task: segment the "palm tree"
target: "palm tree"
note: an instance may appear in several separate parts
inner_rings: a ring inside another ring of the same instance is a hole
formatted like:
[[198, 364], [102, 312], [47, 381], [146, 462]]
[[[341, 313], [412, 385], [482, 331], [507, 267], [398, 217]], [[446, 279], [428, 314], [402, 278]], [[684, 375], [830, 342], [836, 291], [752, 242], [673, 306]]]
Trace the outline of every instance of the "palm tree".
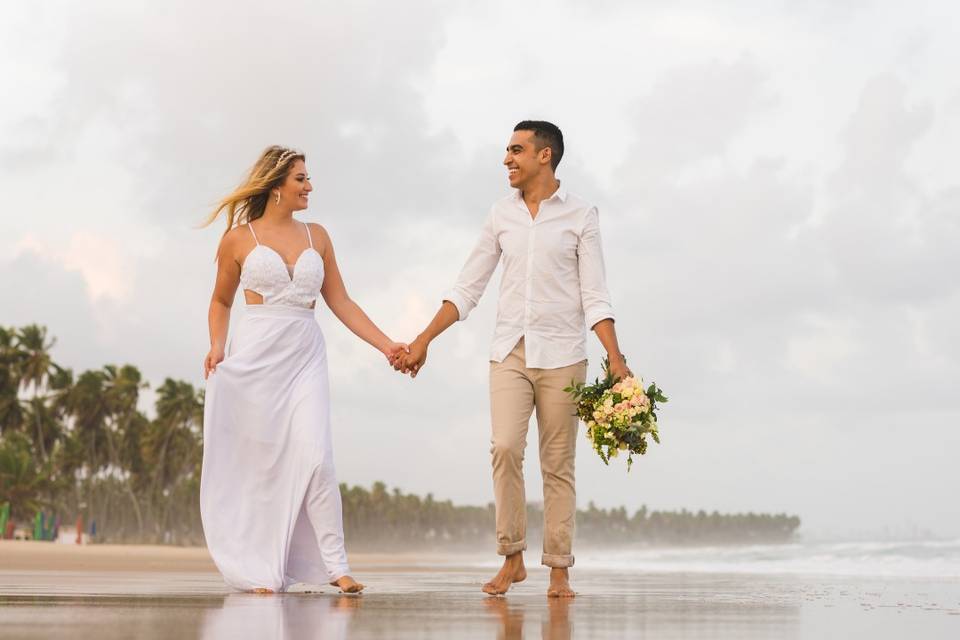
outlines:
[[20, 384], [18, 370], [20, 353], [16, 345], [16, 330], [0, 327], [0, 435], [12, 430], [19, 430], [23, 423], [23, 414], [18, 395]]
[[55, 364], [48, 381], [48, 391], [45, 399], [51, 415], [57, 422], [60, 428], [58, 429], [59, 443], [62, 445], [65, 434], [65, 429], [69, 416], [69, 399], [74, 386], [74, 376], [72, 370]]
[[45, 398], [40, 396], [34, 396], [23, 403], [25, 411], [25, 424], [33, 424], [36, 431], [35, 440], [38, 444], [38, 450], [49, 454], [39, 458], [39, 462], [47, 462], [51, 453], [61, 437], [62, 424], [58, 417], [51, 409]]
[[54, 481], [60, 483], [72, 483], [76, 469], [82, 466], [84, 461], [82, 448], [74, 430], [67, 429], [70, 418], [71, 399], [74, 395], [74, 376], [72, 370], [56, 366], [50, 378], [48, 385], [49, 389], [46, 398], [50, 413], [58, 424], [58, 440], [51, 454], [51, 467], [54, 473]]
[[[47, 341], [47, 328], [35, 324], [31, 324], [21, 328], [16, 337], [16, 344], [20, 352], [19, 366], [20, 386], [24, 388], [33, 387], [33, 401], [36, 402], [40, 397], [54, 367], [50, 351], [56, 342], [54, 338]], [[36, 440], [43, 462], [48, 459], [42, 423], [38, 412], [34, 412], [36, 432]]]
[[109, 452], [109, 460], [119, 478], [122, 487], [133, 507], [138, 531], [142, 536], [143, 526], [143, 519], [138, 499], [132, 487], [133, 466], [142, 459], [135, 447], [128, 446], [128, 434], [135, 422], [140, 426], [146, 420], [138, 410], [139, 391], [148, 387], [147, 383], [143, 382], [141, 372], [135, 367], [129, 364], [119, 368], [114, 365], [107, 365], [103, 367], [105, 399], [108, 412], [104, 432]]
[[42, 498], [50, 488], [49, 469], [42, 467], [38, 469], [36, 462], [31, 454], [31, 443], [23, 434], [13, 433], [4, 437], [0, 444], [0, 503], [7, 502], [11, 503], [11, 514], [14, 519], [27, 519], [43, 506]]
[[74, 432], [84, 451], [84, 458], [81, 466], [86, 467], [91, 477], [107, 463], [102, 454], [105, 444], [105, 426], [109, 411], [104, 392], [104, 375], [102, 371], [89, 370], [80, 374], [76, 382], [63, 399], [64, 407], [71, 420]]
[[156, 534], [161, 537], [170, 530], [168, 525], [171, 503], [171, 498], [179, 481], [188, 481], [199, 466], [198, 462], [201, 449], [202, 420], [203, 408], [202, 396], [190, 383], [168, 379], [157, 390], [157, 416], [143, 433], [142, 446], [143, 460], [147, 469], [152, 469], [149, 492], [154, 513], [153, 520]]

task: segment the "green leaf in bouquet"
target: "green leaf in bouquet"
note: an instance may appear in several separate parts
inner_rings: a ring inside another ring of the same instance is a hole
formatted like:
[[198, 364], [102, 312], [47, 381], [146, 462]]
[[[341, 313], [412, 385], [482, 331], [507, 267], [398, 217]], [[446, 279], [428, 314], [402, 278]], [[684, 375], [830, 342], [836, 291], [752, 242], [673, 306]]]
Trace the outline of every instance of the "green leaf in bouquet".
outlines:
[[646, 394], [652, 402], [667, 402], [668, 398], [663, 394], [662, 390], [657, 387], [655, 383], [651, 383], [647, 389]]

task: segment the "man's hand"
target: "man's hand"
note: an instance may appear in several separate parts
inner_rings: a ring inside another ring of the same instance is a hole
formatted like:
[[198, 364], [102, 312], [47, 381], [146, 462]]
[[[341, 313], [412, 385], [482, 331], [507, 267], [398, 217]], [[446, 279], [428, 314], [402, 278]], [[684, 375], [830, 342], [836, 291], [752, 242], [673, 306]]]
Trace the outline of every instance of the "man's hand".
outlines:
[[427, 351], [429, 342], [421, 337], [419, 337], [409, 344], [407, 354], [400, 354], [400, 356], [393, 360], [394, 369], [405, 374], [409, 373], [413, 379], [425, 363], [427, 356]]
[[627, 367], [625, 359], [622, 354], [614, 356], [608, 354], [609, 366], [609, 374], [616, 380], [622, 380], [633, 375], [630, 369]]
[[390, 364], [393, 364], [397, 358], [401, 357], [407, 353], [408, 345], [391, 341], [384, 346], [381, 351], [387, 359]]

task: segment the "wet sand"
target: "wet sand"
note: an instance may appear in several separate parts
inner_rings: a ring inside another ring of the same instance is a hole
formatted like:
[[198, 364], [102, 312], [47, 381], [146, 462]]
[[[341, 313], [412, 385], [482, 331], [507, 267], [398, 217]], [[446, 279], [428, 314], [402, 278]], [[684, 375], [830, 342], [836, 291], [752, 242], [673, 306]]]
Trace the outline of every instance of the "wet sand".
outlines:
[[489, 598], [478, 590], [491, 571], [473, 556], [425, 555], [420, 554], [351, 556], [356, 575], [371, 587], [361, 596], [341, 596], [330, 586], [316, 592], [263, 596], [229, 592], [203, 550], [156, 547], [58, 547], [52, 544], [0, 542], [0, 638], [201, 638], [205, 640], [244, 638], [547, 638], [561, 640], [569, 638], [953, 638], [960, 637], [960, 580], [690, 573], [643, 573], [577, 567], [573, 573], [578, 597], [569, 602], [546, 599], [546, 570], [534, 566], [529, 579], [502, 598]]

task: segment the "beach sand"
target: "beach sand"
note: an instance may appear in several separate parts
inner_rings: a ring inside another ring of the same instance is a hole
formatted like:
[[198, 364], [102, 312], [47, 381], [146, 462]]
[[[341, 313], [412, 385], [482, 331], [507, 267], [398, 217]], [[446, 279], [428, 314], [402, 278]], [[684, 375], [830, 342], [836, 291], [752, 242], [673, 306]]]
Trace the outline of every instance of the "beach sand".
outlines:
[[[121, 545], [101, 544], [79, 545], [42, 542], [0, 540], [0, 571], [52, 571], [169, 572], [216, 573], [217, 570], [205, 547], [181, 547], [165, 545]], [[459, 558], [474, 561], [480, 558], [452, 554], [408, 553], [389, 554], [351, 553], [348, 559], [354, 569], [422, 570], [455, 566]]]
[[939, 638], [960, 638], [960, 581], [948, 579], [698, 573], [645, 573], [576, 567], [572, 573], [578, 597], [569, 602], [546, 599], [547, 572], [543, 567], [530, 567], [530, 578], [502, 598], [491, 598], [479, 591], [483, 581], [491, 576], [497, 558], [454, 554], [351, 554], [355, 575], [370, 586], [362, 596], [343, 596], [327, 585], [315, 593], [259, 595], [232, 593], [222, 582], [204, 549], [170, 547], [93, 545], [82, 547], [44, 543], [0, 541], [0, 638], [63, 638], [104, 640], [114, 638], [199, 638], [210, 640], [245, 638], [547, 638], [554, 640], [573, 638]]

